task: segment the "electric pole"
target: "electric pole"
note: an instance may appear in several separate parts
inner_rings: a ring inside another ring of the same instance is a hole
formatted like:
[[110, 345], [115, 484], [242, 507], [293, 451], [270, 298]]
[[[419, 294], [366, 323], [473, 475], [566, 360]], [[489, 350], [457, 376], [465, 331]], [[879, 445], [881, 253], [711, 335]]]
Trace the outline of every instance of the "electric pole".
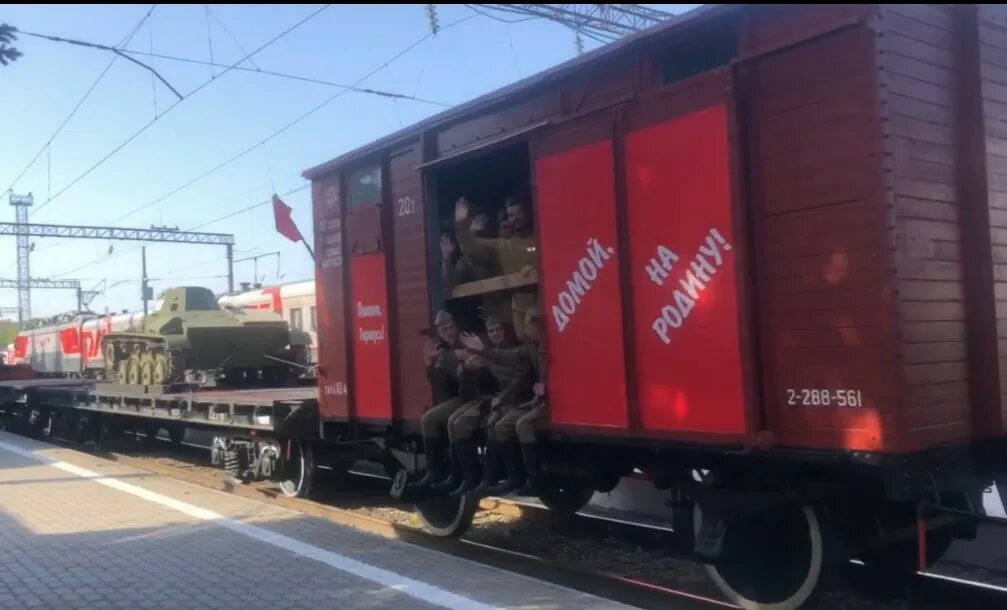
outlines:
[[141, 249], [141, 274], [141, 295], [143, 303], [143, 313], [145, 317], [148, 315], [148, 301], [153, 298], [153, 290], [148, 284], [148, 278], [146, 264], [146, 248], [144, 245]]
[[233, 240], [232, 243], [228, 243], [226, 247], [226, 253], [228, 273], [228, 292], [229, 294], [234, 292], [234, 272], [233, 268], [234, 264], [233, 251]]
[[279, 280], [280, 273], [280, 259], [281, 253], [278, 251], [270, 252], [234, 260], [233, 263], [237, 263], [252, 260], [254, 265], [252, 286], [253, 286], [259, 282], [258, 277], [258, 260], [261, 258], [276, 256], [277, 260], [277, 266], [276, 275]]

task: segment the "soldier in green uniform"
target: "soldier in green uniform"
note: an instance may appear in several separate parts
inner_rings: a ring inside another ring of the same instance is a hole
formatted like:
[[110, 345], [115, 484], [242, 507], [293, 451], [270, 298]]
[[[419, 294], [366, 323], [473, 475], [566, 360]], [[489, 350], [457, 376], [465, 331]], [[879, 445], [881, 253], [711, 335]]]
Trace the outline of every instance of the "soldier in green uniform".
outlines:
[[[450, 495], [457, 496], [470, 492], [480, 484], [479, 468], [477, 448], [473, 437], [483, 421], [490, 406], [497, 407], [500, 403], [499, 398], [509, 392], [513, 367], [489, 362], [473, 353], [470, 360], [466, 363], [467, 377], [472, 377], [470, 383], [475, 386], [476, 396], [452, 414], [448, 421], [448, 434], [458, 460], [463, 479]], [[505, 323], [498, 318], [490, 317], [486, 322], [487, 333], [493, 347], [499, 349], [511, 349], [512, 345]], [[492, 480], [499, 463], [497, 443], [492, 439], [487, 439], [483, 481]], [[463, 397], [467, 399], [465, 387], [467, 383], [463, 382]], [[476, 370], [473, 358], [481, 368]]]
[[[542, 341], [544, 337], [541, 314], [535, 306], [525, 312], [524, 329], [525, 343], [514, 349], [507, 350], [485, 347], [477, 336], [466, 334], [461, 339], [461, 343], [468, 349], [482, 356], [489, 362], [513, 367], [513, 379], [509, 396], [510, 406], [503, 407], [498, 418], [491, 418], [488, 434], [498, 446], [507, 466], [507, 480], [499, 485], [487, 486], [487, 493], [499, 495], [518, 490], [529, 495], [537, 495], [537, 488], [541, 478], [541, 467], [535, 432], [538, 426], [549, 419], [545, 400], [546, 356]], [[519, 461], [523, 455], [527, 482], [522, 474]], [[520, 455], [515, 457], [514, 450], [520, 447]]]
[[513, 232], [506, 207], [498, 211], [497, 219], [498, 229], [498, 237], [502, 239], [508, 239], [513, 236]]
[[440, 237], [440, 244], [442, 267], [442, 278], [443, 288], [446, 294], [450, 294], [451, 290], [458, 285], [498, 275], [497, 266], [486, 261], [478, 262], [462, 255], [455, 234], [451, 231], [443, 231]]
[[451, 496], [465, 495], [479, 484], [480, 471], [478, 451], [473, 435], [496, 390], [496, 384], [484, 359], [473, 353], [466, 350], [456, 350], [456, 356], [461, 364], [459, 373], [461, 398], [463, 403], [448, 419], [447, 428], [451, 449], [452, 474], [449, 478], [432, 486], [435, 491], [449, 491]]
[[[536, 242], [531, 226], [529, 213], [525, 204], [519, 199], [512, 197], [507, 199], [505, 203], [509, 230], [513, 233], [508, 238], [480, 238], [473, 234], [485, 229], [486, 219], [483, 215], [470, 219], [470, 203], [463, 197], [456, 202], [456, 228], [463, 255], [473, 261], [498, 261], [501, 274], [508, 275], [519, 273], [528, 274], [537, 269], [539, 263]], [[514, 329], [520, 335], [525, 313], [528, 309], [535, 306], [536, 298], [534, 291], [518, 290], [511, 295], [509, 302]]]
[[448, 451], [448, 441], [445, 434], [448, 419], [463, 403], [460, 393], [459, 370], [460, 364], [455, 351], [461, 347], [458, 343], [458, 329], [452, 316], [444, 311], [439, 311], [435, 317], [437, 339], [429, 341], [425, 347], [424, 362], [428, 379], [434, 391], [436, 405], [424, 413], [420, 421], [427, 466], [426, 475], [414, 485], [418, 487], [427, 487], [448, 477], [447, 455]]
[[[495, 257], [488, 259], [474, 259], [462, 255], [455, 234], [450, 231], [446, 231], [441, 234], [440, 243], [442, 258], [442, 286], [445, 296], [449, 297], [456, 286], [467, 283], [500, 275], [500, 267]], [[494, 316], [509, 319], [510, 315], [510, 299], [509, 295], [498, 293], [481, 294], [482, 316]]]

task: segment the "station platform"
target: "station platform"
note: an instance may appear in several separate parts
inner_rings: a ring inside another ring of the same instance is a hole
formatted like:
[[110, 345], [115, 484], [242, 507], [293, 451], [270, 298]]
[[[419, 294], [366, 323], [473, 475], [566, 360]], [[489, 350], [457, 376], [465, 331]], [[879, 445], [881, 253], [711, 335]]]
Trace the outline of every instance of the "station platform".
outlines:
[[450, 608], [479, 610], [491, 608], [580, 609], [623, 608], [627, 606], [556, 585], [347, 527], [272, 505], [200, 487], [75, 451], [0, 432], [0, 608], [387, 608], [391, 609]]

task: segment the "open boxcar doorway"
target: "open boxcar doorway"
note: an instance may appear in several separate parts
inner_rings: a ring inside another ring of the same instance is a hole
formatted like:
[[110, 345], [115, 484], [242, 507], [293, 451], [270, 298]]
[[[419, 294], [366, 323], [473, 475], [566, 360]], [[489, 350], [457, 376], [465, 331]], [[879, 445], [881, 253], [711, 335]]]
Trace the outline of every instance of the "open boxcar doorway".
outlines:
[[[458, 240], [455, 216], [456, 204], [461, 197], [470, 203], [470, 218], [485, 216], [485, 228], [472, 233], [480, 239], [506, 238], [510, 234], [506, 217], [508, 199], [521, 201], [526, 213], [526, 232], [535, 235], [534, 206], [532, 199], [530, 156], [527, 143], [520, 142], [488, 150], [476, 151], [447, 160], [433, 163], [424, 168], [424, 174], [431, 225], [430, 237], [431, 303], [432, 311], [443, 309], [452, 314], [463, 331], [482, 331], [487, 316], [500, 312], [498, 304], [506, 300], [510, 291], [500, 287], [508, 285], [499, 261], [471, 255], [463, 250]], [[441, 240], [451, 241], [453, 252], [446, 258], [442, 255]], [[519, 288], [527, 292], [534, 291], [534, 281], [529, 280], [529, 285]], [[449, 271], [445, 274], [445, 260]]]

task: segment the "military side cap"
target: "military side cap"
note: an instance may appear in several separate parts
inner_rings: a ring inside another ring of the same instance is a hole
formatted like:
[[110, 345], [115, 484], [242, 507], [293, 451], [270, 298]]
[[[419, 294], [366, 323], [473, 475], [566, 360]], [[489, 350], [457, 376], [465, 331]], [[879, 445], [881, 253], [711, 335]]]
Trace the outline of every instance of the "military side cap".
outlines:
[[454, 323], [454, 319], [452, 315], [444, 310], [437, 311], [437, 313], [434, 320], [435, 326], [441, 326]]

